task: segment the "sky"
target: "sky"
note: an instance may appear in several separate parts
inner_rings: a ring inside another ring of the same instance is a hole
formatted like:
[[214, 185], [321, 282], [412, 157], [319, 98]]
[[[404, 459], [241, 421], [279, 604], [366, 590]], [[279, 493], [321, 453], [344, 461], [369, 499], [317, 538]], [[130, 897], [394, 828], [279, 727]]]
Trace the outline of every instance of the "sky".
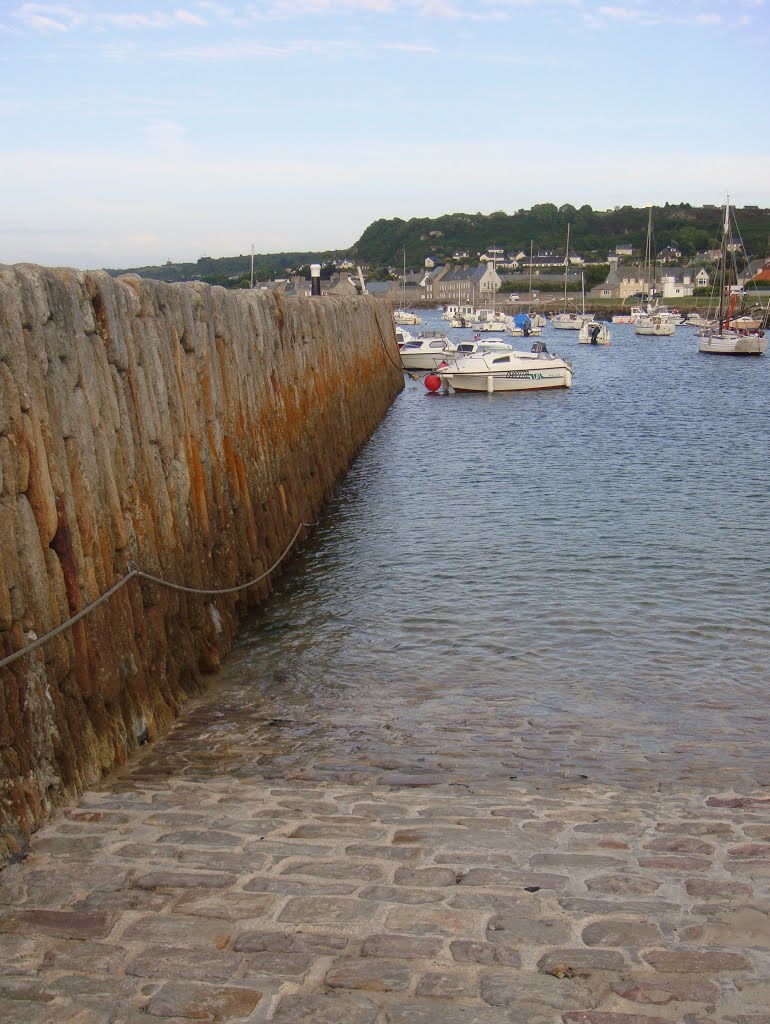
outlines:
[[436, 216], [454, 212], [511, 212], [545, 202], [604, 208], [677, 202], [722, 204], [728, 191], [735, 206], [770, 204], [770, 0], [297, 0], [260, 0], [241, 4], [207, 0], [0, 2], [0, 262], [117, 269], [258, 252], [335, 250], [350, 247], [374, 219]]

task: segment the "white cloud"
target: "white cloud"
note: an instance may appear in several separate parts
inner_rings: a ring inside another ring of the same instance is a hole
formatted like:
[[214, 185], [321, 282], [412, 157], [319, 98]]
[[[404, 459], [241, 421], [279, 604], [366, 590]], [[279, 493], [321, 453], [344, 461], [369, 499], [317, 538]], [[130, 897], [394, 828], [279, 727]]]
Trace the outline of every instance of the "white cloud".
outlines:
[[36, 30], [46, 32], [50, 31], [67, 32], [81, 23], [83, 19], [81, 14], [70, 6], [56, 4], [34, 3], [23, 3], [13, 12], [13, 16], [26, 26]]
[[437, 54], [442, 51], [433, 46], [426, 44], [394, 43], [388, 43], [380, 45], [380, 49], [391, 51], [405, 52], [410, 53]]
[[140, 29], [149, 28], [164, 28], [173, 24], [173, 19], [163, 13], [155, 12], [147, 14], [136, 12], [108, 14], [105, 20], [118, 27], [130, 29], [136, 28]]
[[220, 61], [239, 60], [257, 57], [288, 58], [310, 55], [327, 55], [334, 52], [341, 52], [354, 49], [354, 44], [347, 41], [321, 40], [297, 40], [283, 44], [271, 44], [258, 41], [250, 41], [228, 42], [217, 45], [181, 48], [166, 51], [159, 55], [164, 59], [188, 61], [202, 60], [207, 61]]
[[191, 25], [203, 27], [207, 24], [204, 18], [188, 10], [182, 9], [177, 9], [174, 14], [176, 20], [181, 23]]

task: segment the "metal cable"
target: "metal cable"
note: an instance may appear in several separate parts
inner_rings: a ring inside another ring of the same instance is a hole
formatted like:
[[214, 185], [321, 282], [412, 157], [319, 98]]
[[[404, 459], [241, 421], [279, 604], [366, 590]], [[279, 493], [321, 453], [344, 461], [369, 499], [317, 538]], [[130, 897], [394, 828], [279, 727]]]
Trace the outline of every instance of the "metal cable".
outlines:
[[173, 583], [151, 575], [141, 570], [132, 562], [128, 565], [126, 574], [107, 591], [80, 611], [52, 630], [35, 640], [25, 647], [0, 660], [0, 669], [7, 667], [19, 659], [32, 653], [49, 641], [64, 632], [105, 602], [131, 579], [135, 577], [143, 578], [166, 588], [184, 592], [209, 595], [226, 594], [246, 589], [263, 580], [275, 569], [286, 556], [303, 528], [308, 528], [315, 524], [300, 523], [289, 543], [283, 552], [269, 568], [259, 576], [243, 584], [229, 588], [211, 589], [192, 588]]
[[127, 573], [107, 591], [76, 614], [49, 632], [38, 638], [27, 646], [0, 660], [0, 670], [22, 657], [31, 653], [78, 622], [120, 589], [133, 577], [139, 574], [137, 569], [129, 567]]
[[[259, 576], [245, 583], [228, 588], [212, 589], [195, 588], [173, 583], [151, 575], [133, 566], [135, 573], [140, 577], [167, 588], [188, 593], [211, 595], [234, 593], [252, 586], [259, 582], [269, 575], [286, 556], [293, 545], [302, 528], [312, 526], [313, 524], [300, 523], [291, 540], [285, 550], [273, 564]], [[134, 565], [130, 562], [129, 569]]]

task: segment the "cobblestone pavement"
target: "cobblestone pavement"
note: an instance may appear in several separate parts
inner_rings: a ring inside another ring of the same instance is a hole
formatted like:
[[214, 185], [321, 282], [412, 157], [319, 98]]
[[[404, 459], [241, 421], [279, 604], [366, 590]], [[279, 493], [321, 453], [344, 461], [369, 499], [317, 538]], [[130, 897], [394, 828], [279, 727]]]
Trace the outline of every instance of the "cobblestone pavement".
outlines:
[[259, 774], [252, 736], [229, 720], [226, 741], [213, 739], [211, 704], [191, 708], [171, 733], [33, 837], [28, 857], [0, 872], [0, 1020], [9, 1024], [180, 1024], [191, 1021], [275, 1021], [281, 1024], [659, 1024], [770, 1024], [770, 791], [757, 785], [743, 788], [633, 781], [610, 786], [579, 779], [462, 779], [421, 770], [320, 778], [270, 778]]

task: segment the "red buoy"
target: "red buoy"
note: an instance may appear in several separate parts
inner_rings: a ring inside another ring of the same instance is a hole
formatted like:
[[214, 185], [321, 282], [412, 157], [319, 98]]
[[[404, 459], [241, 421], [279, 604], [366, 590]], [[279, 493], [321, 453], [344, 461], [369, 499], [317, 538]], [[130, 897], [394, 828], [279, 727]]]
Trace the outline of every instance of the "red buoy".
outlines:
[[435, 393], [441, 388], [441, 378], [437, 375], [429, 372], [424, 379], [424, 383], [429, 392]]

